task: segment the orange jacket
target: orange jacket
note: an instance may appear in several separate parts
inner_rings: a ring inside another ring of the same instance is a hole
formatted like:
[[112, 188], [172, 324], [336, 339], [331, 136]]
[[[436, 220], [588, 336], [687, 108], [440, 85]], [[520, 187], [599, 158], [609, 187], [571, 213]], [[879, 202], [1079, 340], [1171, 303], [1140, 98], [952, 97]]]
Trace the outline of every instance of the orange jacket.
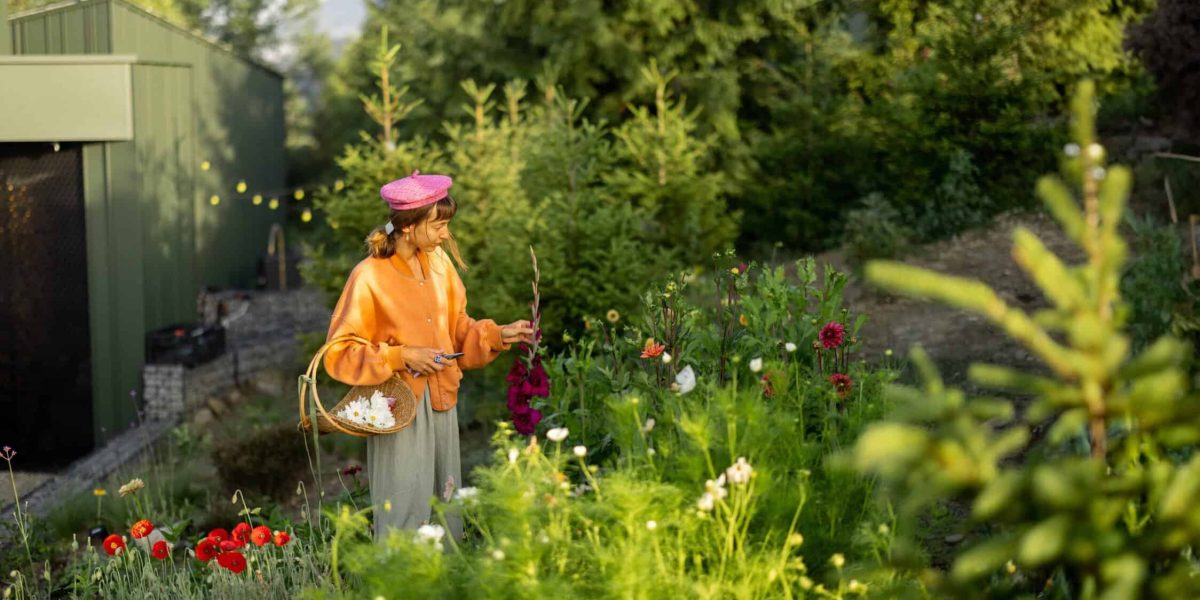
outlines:
[[[475, 320], [466, 313], [467, 298], [462, 281], [445, 253], [440, 250], [431, 256], [418, 250], [418, 258], [428, 278], [420, 282], [404, 260], [394, 255], [389, 258], [365, 258], [353, 269], [333, 312], [327, 340], [346, 334], [353, 334], [372, 341], [370, 346], [352, 342], [342, 342], [330, 348], [324, 356], [324, 368], [336, 380], [352, 385], [373, 385], [382, 383], [397, 370], [420, 399], [428, 383], [432, 409], [445, 412], [455, 406], [463, 369], [481, 368], [497, 358], [509, 346], [502, 343], [500, 327], [493, 320]], [[463, 352], [464, 356], [452, 361], [439, 373], [414, 377], [406, 370], [400, 346], [439, 348], [446, 352]]]

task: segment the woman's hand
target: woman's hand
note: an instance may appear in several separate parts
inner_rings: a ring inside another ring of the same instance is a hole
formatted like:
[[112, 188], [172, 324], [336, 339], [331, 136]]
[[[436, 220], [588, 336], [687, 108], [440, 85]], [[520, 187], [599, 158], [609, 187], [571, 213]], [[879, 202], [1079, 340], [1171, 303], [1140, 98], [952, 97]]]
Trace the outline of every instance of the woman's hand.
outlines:
[[502, 342], [506, 344], [523, 343], [532, 343], [534, 334], [531, 323], [526, 320], [519, 320], [512, 323], [501, 326], [501, 332]]
[[402, 351], [402, 356], [408, 369], [425, 375], [429, 375], [434, 373], [439, 372], [445, 368], [445, 362], [437, 362], [436, 358], [444, 353], [442, 350], [434, 348], [416, 347], [404, 347]]

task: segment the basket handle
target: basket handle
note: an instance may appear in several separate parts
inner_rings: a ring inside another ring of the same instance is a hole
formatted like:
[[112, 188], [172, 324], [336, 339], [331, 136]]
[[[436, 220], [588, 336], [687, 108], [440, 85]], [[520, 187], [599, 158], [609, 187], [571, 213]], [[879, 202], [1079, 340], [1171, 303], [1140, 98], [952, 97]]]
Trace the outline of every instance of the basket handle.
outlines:
[[331, 418], [319, 398], [316, 382], [317, 373], [323, 356], [333, 345], [348, 341], [356, 342], [365, 345], [372, 345], [369, 340], [353, 334], [345, 334], [327, 341], [316, 353], [310, 362], [305, 373], [300, 379], [298, 395], [299, 399], [299, 413], [303, 424], [307, 419], [314, 430], [319, 429], [315, 419], [310, 419], [307, 411], [306, 392], [310, 388], [317, 411], [338, 430], [344, 433], [361, 437], [361, 435], [346, 429], [337, 423], [335, 419]]

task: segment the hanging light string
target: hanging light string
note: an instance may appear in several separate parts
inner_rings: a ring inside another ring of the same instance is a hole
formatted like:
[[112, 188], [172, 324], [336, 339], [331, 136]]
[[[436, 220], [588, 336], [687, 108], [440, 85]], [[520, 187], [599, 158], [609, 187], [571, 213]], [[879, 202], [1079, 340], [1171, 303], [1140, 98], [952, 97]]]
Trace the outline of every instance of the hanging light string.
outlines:
[[[328, 186], [312, 186], [308, 188], [303, 187], [283, 188], [271, 190], [257, 190], [252, 194], [248, 194], [249, 187], [244, 179], [239, 179], [233, 188], [237, 194], [232, 199], [250, 199], [252, 205], [259, 206], [265, 203], [270, 210], [277, 210], [281, 205], [280, 198], [290, 196], [295, 202], [301, 202], [310, 196], [311, 192]], [[305, 207], [301, 214], [301, 220], [307, 223], [313, 219], [311, 208]], [[210, 205], [219, 206], [223, 200], [220, 194], [213, 193], [209, 198]], [[337, 179], [332, 186], [334, 191], [342, 191], [345, 187], [343, 179]], [[211, 162], [206, 160], [201, 162], [199, 166], [202, 171], [209, 171], [212, 167]]]

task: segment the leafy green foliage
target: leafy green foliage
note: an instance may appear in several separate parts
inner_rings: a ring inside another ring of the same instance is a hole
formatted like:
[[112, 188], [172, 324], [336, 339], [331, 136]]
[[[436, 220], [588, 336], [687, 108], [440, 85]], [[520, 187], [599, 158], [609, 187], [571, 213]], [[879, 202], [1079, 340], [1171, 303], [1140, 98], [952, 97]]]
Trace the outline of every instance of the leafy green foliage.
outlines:
[[[872, 591], [895, 594], [920, 589], [914, 581], [871, 570], [872, 561], [892, 554], [892, 519], [871, 501], [871, 482], [824, 460], [885, 411], [880, 389], [896, 375], [889, 369], [875, 370], [849, 358], [860, 343], [854, 335], [863, 322], [840, 307], [845, 276], [830, 269], [819, 283], [811, 259], [788, 270], [725, 266], [702, 284], [728, 300], [717, 306], [699, 305], [689, 298], [711, 294], [681, 276], [644, 295], [639, 313], [592, 320], [580, 340], [568, 337], [565, 351], [546, 358], [553, 393], [536, 405], [545, 412], [544, 433], [525, 442], [503, 423], [496, 435], [494, 461], [473, 474], [476, 485], [437, 505], [440, 514], [464, 516], [468, 526], [467, 540], [439, 539], [447, 554], [421, 532], [396, 532], [382, 546], [365, 542], [349, 549], [345, 564], [368, 596], [404, 584], [429, 597], [477, 596], [496, 589], [508, 596], [665, 597], [708, 595], [747, 597], [855, 597]], [[847, 325], [840, 348], [813, 349], [819, 330], [831, 320]], [[854, 388], [840, 395], [826, 377], [836, 371], [852, 376]], [[661, 355], [648, 350], [647, 336], [662, 344]]]
[[651, 65], [642, 74], [656, 83], [655, 108], [635, 107], [641, 117], [615, 130], [583, 117], [586, 103], [566, 97], [558, 87], [544, 88], [540, 103], [527, 103], [525, 82], [513, 81], [504, 86], [502, 99], [493, 98], [497, 88], [467, 80], [461, 86], [472, 100], [461, 108], [470, 120], [445, 124], [446, 143], [429, 142], [418, 136], [397, 142], [396, 130], [422, 106], [407, 100], [407, 91], [388, 76], [396, 63], [399, 50], [382, 39], [372, 62], [380, 92], [373, 98], [362, 98], [369, 113], [383, 131], [377, 140], [363, 134], [359, 144], [348, 146], [338, 164], [345, 173], [342, 188], [326, 189], [317, 194], [313, 204], [324, 213], [330, 231], [311, 247], [304, 277], [335, 297], [352, 265], [363, 256], [361, 237], [387, 219], [387, 208], [376, 196], [380, 184], [418, 169], [451, 173], [456, 181], [452, 192], [462, 206], [452, 226], [467, 261], [487, 262], [487, 269], [471, 269], [461, 274], [471, 294], [471, 313], [506, 320], [524, 314], [529, 296], [526, 257], [531, 244], [542, 258], [547, 329], [580, 328], [584, 317], [635, 307], [640, 291], [662, 271], [701, 261], [708, 253], [733, 241], [737, 222], [726, 213], [723, 184], [709, 172], [714, 142], [696, 134], [695, 116], [666, 89], [669, 78]]
[[1081, 191], [1082, 203], [1076, 202], [1063, 179], [1043, 177], [1037, 190], [1068, 236], [1085, 250], [1089, 261], [1076, 267], [1063, 264], [1030, 231], [1015, 230], [1013, 256], [1054, 305], [1031, 316], [1006, 304], [988, 286], [895, 263], [869, 263], [866, 277], [888, 289], [937, 300], [985, 316], [1044, 362], [1051, 375], [1021, 372], [994, 365], [973, 365], [968, 374], [973, 384], [1032, 397], [1030, 405], [1019, 413], [1010, 400], [988, 398], [968, 399], [960, 390], [947, 388], [920, 350], [913, 354], [924, 381], [923, 389], [895, 388], [890, 394], [900, 405], [890, 421], [870, 427], [856, 443], [853, 457], [861, 471], [877, 475], [890, 486], [907, 514], [941, 499], [955, 498], [969, 505], [972, 523], [979, 524], [982, 536], [957, 556], [942, 589], [957, 596], [978, 597], [979, 583], [1019, 571], [1030, 573], [1031, 592], [1051, 575], [1071, 597], [1160, 598], [1188, 597], [1198, 593], [1187, 548], [1200, 541], [1200, 532], [1186, 507], [1200, 499], [1200, 471], [1190, 450], [1200, 439], [1200, 399], [1190, 388], [1187, 371], [1192, 349], [1168, 334], [1134, 356], [1120, 316], [1127, 310], [1118, 288], [1128, 250], [1118, 231], [1130, 186], [1129, 171], [1121, 167], [1103, 167], [1104, 148], [1093, 140], [1093, 85], [1084, 83], [1075, 98], [1073, 127], [1076, 145], [1069, 147], [1062, 169]]

